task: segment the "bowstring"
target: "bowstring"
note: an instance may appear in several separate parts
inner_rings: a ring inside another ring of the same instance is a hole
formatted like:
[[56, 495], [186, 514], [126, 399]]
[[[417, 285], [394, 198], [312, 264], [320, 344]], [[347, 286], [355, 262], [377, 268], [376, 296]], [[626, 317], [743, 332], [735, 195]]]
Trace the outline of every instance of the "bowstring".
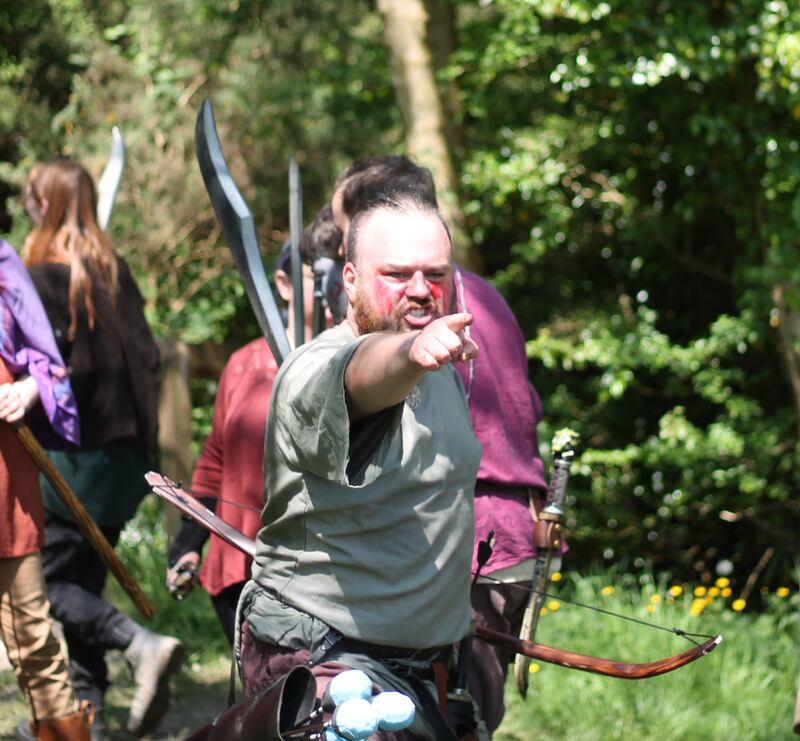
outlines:
[[716, 636], [696, 632], [688, 631], [675, 627], [666, 627], [647, 621], [576, 601], [566, 597], [556, 596], [546, 591], [537, 590], [530, 586], [512, 582], [505, 582], [487, 575], [481, 575], [482, 579], [490, 581], [530, 593], [536, 593], [563, 603], [573, 605], [607, 615], [655, 629], [674, 634], [687, 640], [695, 646], [700, 646], [699, 642], [692, 639], [695, 637], [707, 639], [712, 639]]
[[183, 487], [182, 482], [176, 482], [170, 488], [173, 494], [180, 498], [180, 492], [190, 494], [202, 504], [202, 499], [210, 499], [260, 514], [262, 510], [256, 507], [217, 496], [197, 491], [190, 488]]
[[[523, 591], [529, 594], [536, 593], [559, 602], [572, 605], [658, 630], [671, 633], [687, 640], [695, 646], [701, 645], [698, 641], [693, 640], [694, 637], [709, 639], [715, 636], [686, 630], [675, 627], [669, 627], [658, 625], [652, 622], [628, 616], [595, 606], [579, 602], [570, 598], [554, 595], [546, 589], [542, 591], [519, 583], [505, 582], [488, 575], [480, 574], [482, 579]], [[191, 494], [197, 499], [204, 498], [211, 499], [255, 512], [262, 512], [258, 508], [216, 496], [204, 494], [191, 489], [182, 488], [181, 482], [177, 481], [172, 493], [179, 494], [175, 489]], [[476, 580], [479, 574], [473, 574]]]

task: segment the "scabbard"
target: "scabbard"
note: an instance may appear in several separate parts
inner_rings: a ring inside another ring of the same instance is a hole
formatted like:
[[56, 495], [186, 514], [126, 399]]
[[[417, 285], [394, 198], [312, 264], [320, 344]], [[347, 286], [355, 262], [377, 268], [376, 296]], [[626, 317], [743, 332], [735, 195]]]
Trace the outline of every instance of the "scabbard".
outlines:
[[[531, 591], [526, 608], [519, 636], [520, 640], [531, 641], [535, 635], [538, 624], [539, 615], [545, 598], [547, 577], [549, 569], [551, 551], [542, 549], [536, 559], [531, 584]], [[523, 698], [527, 697], [529, 670], [531, 663], [531, 658], [519, 653], [515, 656], [514, 667], [515, 679], [519, 693]]]
[[51, 485], [73, 516], [80, 530], [100, 557], [104, 564], [112, 573], [142, 615], [149, 620], [155, 615], [155, 609], [134, 578], [119, 558], [102, 532], [88, 513], [67, 482], [56, 468], [27, 425], [18, 422], [14, 427], [18, 439], [29, 454], [39, 470]]

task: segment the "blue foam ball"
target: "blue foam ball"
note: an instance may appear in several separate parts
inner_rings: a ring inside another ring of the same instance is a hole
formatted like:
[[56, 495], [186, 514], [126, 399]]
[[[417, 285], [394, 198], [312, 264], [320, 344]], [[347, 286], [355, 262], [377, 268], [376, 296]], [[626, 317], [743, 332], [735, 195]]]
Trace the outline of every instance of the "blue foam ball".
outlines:
[[337, 705], [351, 698], [369, 699], [372, 694], [372, 681], [362, 670], [349, 670], [341, 673], [334, 677], [330, 682], [328, 688], [328, 692], [332, 701]]
[[414, 718], [416, 708], [411, 698], [400, 692], [389, 691], [383, 692], [370, 699], [379, 721], [379, 730], [394, 731], [406, 728], [411, 724]]
[[347, 699], [337, 707], [333, 716], [333, 728], [343, 737], [352, 741], [360, 739], [365, 739], [378, 729], [378, 717], [371, 703], [365, 699], [359, 698]]

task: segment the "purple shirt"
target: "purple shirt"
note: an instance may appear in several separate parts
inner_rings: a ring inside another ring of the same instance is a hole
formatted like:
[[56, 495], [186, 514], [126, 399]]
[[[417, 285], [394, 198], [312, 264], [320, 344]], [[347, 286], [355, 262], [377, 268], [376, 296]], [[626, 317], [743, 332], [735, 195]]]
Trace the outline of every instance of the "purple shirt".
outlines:
[[[484, 279], [460, 268], [455, 280], [460, 311], [469, 311], [475, 317], [469, 332], [481, 350], [476, 361], [455, 364], [467, 392], [474, 431], [483, 448], [475, 495], [475, 544], [486, 538], [490, 529], [495, 531], [494, 551], [482, 573], [486, 574], [518, 564], [536, 555], [533, 543], [533, 523], [527, 498], [502, 489], [506, 487], [534, 488], [546, 493], [547, 486], [538, 447], [537, 424], [541, 416], [541, 403], [538, 395], [528, 378], [528, 367], [523, 334], [510, 308], [499, 292]], [[473, 573], [477, 565], [473, 554]]]
[[66, 369], [57, 347], [49, 321], [29, 274], [16, 252], [8, 243], [0, 238], [0, 356], [14, 376], [27, 373], [35, 379], [44, 414], [32, 413], [29, 421], [37, 437], [47, 447], [64, 448], [64, 441], [76, 444], [81, 440], [77, 409]]

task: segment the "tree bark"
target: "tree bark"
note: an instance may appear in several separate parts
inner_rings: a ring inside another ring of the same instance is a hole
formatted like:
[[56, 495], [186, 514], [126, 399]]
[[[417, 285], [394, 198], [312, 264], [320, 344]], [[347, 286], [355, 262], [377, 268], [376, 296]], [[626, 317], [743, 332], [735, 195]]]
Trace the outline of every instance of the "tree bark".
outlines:
[[[427, 41], [431, 54], [435, 76], [449, 64], [451, 56], [457, 48], [456, 7], [454, 0], [424, 0], [425, 8], [428, 14]], [[464, 143], [462, 116], [458, 85], [455, 80], [444, 81], [438, 80], [437, 85], [444, 112], [444, 134], [452, 157], [458, 170], [459, 155]]]
[[[159, 436], [160, 470], [173, 481], [191, 482], [193, 465], [191, 423], [192, 406], [188, 378], [189, 351], [184, 343], [171, 337], [163, 337], [158, 340], [161, 359], [161, 385], [159, 403]], [[179, 514], [172, 507], [164, 508], [167, 532], [173, 534], [179, 526]]]
[[479, 269], [477, 254], [467, 235], [464, 217], [458, 199], [458, 183], [451, 153], [446, 137], [445, 114], [435, 79], [433, 55], [429, 46], [428, 27], [429, 17], [424, 0], [378, 0], [378, 7], [384, 21], [384, 40], [389, 50], [395, 91], [405, 124], [405, 138], [408, 154], [420, 164], [429, 168], [434, 176], [440, 208], [451, 229], [455, 259], [465, 267]]
[[784, 368], [792, 390], [795, 412], [797, 420], [797, 432], [800, 437], [800, 315], [792, 311], [788, 306], [784, 296], [784, 286], [778, 285], [773, 288], [773, 299], [778, 310], [778, 316], [777, 331]]

